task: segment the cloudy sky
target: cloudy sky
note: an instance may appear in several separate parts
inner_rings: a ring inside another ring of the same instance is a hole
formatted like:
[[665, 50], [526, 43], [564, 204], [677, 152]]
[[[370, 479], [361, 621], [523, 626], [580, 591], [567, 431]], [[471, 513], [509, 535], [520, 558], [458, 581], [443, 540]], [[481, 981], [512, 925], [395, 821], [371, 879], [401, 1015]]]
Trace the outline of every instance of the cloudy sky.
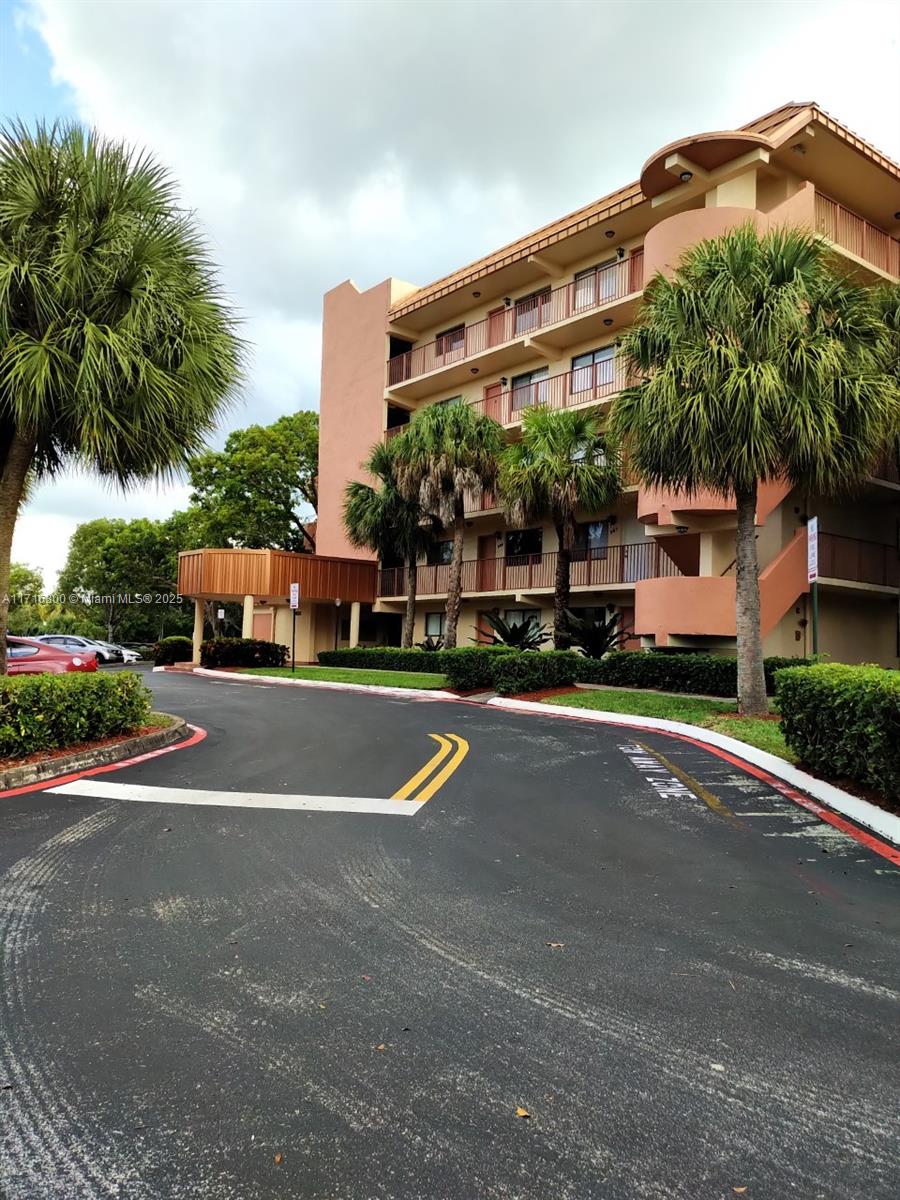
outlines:
[[[0, 10], [0, 108], [6, 116], [73, 116], [153, 151], [173, 172], [206, 231], [255, 351], [246, 392], [228, 427], [266, 421], [299, 408], [318, 407], [321, 293], [349, 276], [364, 288], [390, 275], [423, 284], [536, 226], [636, 178], [643, 160], [660, 145], [690, 132], [736, 126], [788, 100], [814, 100], [860, 134], [900, 160], [900, 3], [863, 0], [725, 0], [226, 0], [1, 0]], [[40, 487], [20, 519], [13, 557], [42, 568], [51, 585], [76, 523], [101, 515], [161, 516], [186, 502], [187, 488], [145, 489], [122, 497], [87, 478], [68, 478]]]

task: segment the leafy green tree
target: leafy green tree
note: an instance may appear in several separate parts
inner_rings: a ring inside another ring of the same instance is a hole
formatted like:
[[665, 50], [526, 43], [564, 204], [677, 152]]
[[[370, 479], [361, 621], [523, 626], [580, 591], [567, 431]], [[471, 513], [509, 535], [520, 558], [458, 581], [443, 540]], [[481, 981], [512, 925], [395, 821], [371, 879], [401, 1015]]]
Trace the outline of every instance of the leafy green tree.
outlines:
[[400, 489], [406, 496], [418, 499], [424, 511], [437, 515], [445, 527], [453, 530], [453, 546], [449, 572], [444, 639], [445, 648], [455, 648], [461, 603], [462, 561], [465, 527], [465, 493], [493, 489], [497, 479], [499, 459], [505, 444], [503, 430], [497, 422], [475, 412], [472, 406], [460, 400], [447, 403], [432, 404], [418, 413], [408, 427], [392, 441], [397, 444], [397, 478]]
[[318, 413], [303, 411], [282, 417], [269, 426], [256, 425], [230, 433], [223, 451], [207, 451], [191, 461], [192, 502], [207, 529], [207, 544], [253, 548], [273, 548], [296, 551], [315, 550], [314, 540], [305, 528], [317, 509]]
[[[239, 380], [242, 347], [193, 217], [179, 206], [173, 182], [152, 158], [72, 124], [38, 125], [33, 131], [18, 122], [0, 129], [0, 595], [0, 635], [5, 631], [12, 536], [27, 479], [53, 476], [68, 465], [80, 465], [122, 485], [172, 475], [200, 451]], [[5, 642], [0, 636], [0, 672], [5, 671]]]
[[834, 495], [855, 487], [867, 474], [898, 420], [898, 392], [880, 356], [883, 333], [869, 293], [835, 271], [826, 248], [814, 237], [798, 230], [778, 229], [762, 237], [749, 225], [687, 250], [672, 278], [657, 276], [647, 288], [639, 323], [623, 337], [624, 355], [640, 382], [620, 393], [613, 405], [611, 427], [622, 438], [639, 477], [648, 485], [694, 492], [704, 488], [734, 500], [736, 511], [736, 611], [738, 688], [741, 711], [751, 716], [766, 713], [755, 522], [759, 481], [783, 480], [812, 494]]
[[20, 563], [12, 563], [10, 569], [9, 594], [9, 632], [21, 636], [33, 631], [33, 627], [38, 623], [37, 606], [42, 602], [44, 589], [43, 578], [40, 572]]
[[557, 534], [558, 549], [554, 585], [554, 648], [567, 649], [571, 643], [567, 625], [567, 611], [570, 605], [571, 561], [576, 542], [576, 512], [595, 513], [612, 505], [622, 492], [618, 452], [602, 431], [595, 410], [555, 409], [538, 406], [524, 412], [521, 439], [508, 446], [500, 462], [500, 494], [509, 521], [520, 526], [550, 518]]
[[378, 443], [372, 446], [369, 458], [362, 464], [363, 470], [378, 481], [377, 487], [361, 481], [352, 481], [346, 486], [343, 516], [343, 523], [349, 539], [354, 546], [370, 550], [382, 560], [397, 557], [405, 561], [407, 576], [407, 599], [402, 632], [402, 647], [412, 648], [415, 619], [417, 560], [431, 542], [430, 523], [415, 497], [409, 499], [401, 493], [397, 484], [398, 437], [386, 444]]

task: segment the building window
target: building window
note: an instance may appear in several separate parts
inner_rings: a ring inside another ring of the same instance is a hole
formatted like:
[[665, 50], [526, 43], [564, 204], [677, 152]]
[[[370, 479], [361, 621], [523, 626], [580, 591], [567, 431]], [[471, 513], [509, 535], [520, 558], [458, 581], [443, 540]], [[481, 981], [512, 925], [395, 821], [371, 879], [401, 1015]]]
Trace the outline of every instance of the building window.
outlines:
[[577, 355], [572, 360], [572, 372], [571, 389], [572, 393], [589, 393], [586, 399], [611, 390], [614, 383], [614, 347], [608, 346], [583, 354]]
[[512, 397], [511, 406], [513, 412], [540, 404], [545, 403], [547, 398], [547, 390], [548, 368], [543, 368], [515, 376], [512, 380]]
[[574, 306], [576, 311], [594, 307], [614, 298], [617, 293], [617, 259], [611, 259], [591, 268], [577, 272], [575, 276], [575, 287]]
[[538, 328], [545, 324], [549, 318], [551, 288], [547, 287], [519, 299], [515, 305], [515, 334], [522, 334]]
[[521, 609], [506, 609], [504, 613], [504, 619], [507, 624], [522, 624], [526, 622], [536, 625], [539, 623], [539, 610]]
[[435, 339], [435, 352], [438, 357], [456, 353], [457, 355], [464, 350], [465, 342], [465, 326], [461, 324], [438, 334]]
[[426, 612], [425, 617], [425, 637], [443, 637], [445, 625], [445, 611], [437, 612]]
[[453, 547], [453, 539], [430, 543], [427, 548], [426, 553], [426, 562], [430, 565], [446, 565], [450, 563], [452, 557]]
[[573, 553], [574, 561], [597, 560], [604, 560], [608, 557], [609, 524], [607, 520], [577, 523], [575, 534], [575, 547]]
[[514, 560], [508, 565], [522, 565], [539, 560], [542, 552], [542, 528], [514, 530], [507, 531], [505, 537], [505, 552], [507, 560]]

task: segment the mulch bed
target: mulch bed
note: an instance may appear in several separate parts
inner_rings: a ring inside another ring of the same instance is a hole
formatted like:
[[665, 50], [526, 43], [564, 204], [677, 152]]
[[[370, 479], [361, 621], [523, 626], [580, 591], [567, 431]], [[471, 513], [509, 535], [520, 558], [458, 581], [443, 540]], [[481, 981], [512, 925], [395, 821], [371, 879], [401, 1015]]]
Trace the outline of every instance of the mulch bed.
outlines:
[[[551, 698], [576, 693], [581, 693], [581, 689], [571, 686], [544, 689], [516, 695], [513, 699], [531, 701], [540, 701]], [[577, 714], [578, 709], [574, 709], [573, 713]]]
[[25, 757], [12, 757], [0, 758], [0, 771], [65, 757], [74, 754], [115, 745], [137, 737], [157, 732], [169, 727], [152, 725], [139, 728], [128, 733], [110, 736], [102, 739], [77, 743], [61, 748], [39, 751]]

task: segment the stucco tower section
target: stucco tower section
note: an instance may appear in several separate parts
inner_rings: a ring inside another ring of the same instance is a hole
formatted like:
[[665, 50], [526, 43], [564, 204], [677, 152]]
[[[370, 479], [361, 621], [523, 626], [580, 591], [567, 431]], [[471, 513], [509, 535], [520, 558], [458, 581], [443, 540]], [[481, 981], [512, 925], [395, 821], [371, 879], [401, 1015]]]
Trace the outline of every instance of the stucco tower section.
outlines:
[[384, 437], [385, 364], [387, 359], [388, 309], [414, 287], [390, 278], [362, 293], [352, 281], [345, 281], [324, 296], [320, 415], [319, 478], [324, 486], [320, 486], [316, 548], [319, 555], [369, 559], [373, 556], [352, 546], [344, 533], [341, 515], [346, 482], [367, 477], [361, 467], [373, 444]]

